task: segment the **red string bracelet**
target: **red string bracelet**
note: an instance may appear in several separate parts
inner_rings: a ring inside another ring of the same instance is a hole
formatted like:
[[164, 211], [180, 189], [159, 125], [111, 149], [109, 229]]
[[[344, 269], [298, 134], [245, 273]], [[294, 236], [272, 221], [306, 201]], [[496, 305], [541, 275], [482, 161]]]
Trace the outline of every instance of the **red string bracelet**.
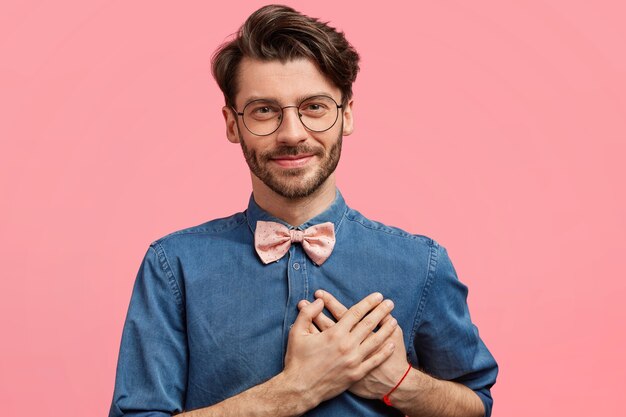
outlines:
[[387, 406], [392, 406], [391, 401], [389, 397], [398, 387], [403, 381], [405, 379], [409, 372], [412, 367], [410, 363], [409, 364], [407, 370], [399, 381], [394, 388], [385, 395], [384, 395], [383, 400]]

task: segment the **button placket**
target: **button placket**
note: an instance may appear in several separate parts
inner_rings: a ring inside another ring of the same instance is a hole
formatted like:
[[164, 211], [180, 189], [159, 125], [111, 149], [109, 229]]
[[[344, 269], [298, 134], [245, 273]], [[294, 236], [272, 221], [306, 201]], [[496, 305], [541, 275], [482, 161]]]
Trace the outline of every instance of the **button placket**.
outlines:
[[299, 301], [308, 297], [308, 283], [306, 278], [305, 257], [305, 253], [300, 243], [295, 243], [289, 249], [288, 254], [284, 258], [287, 263], [287, 273], [288, 295], [284, 320], [284, 326], [283, 351], [286, 352], [286, 347], [288, 338], [288, 334], [292, 327], [299, 312], [297, 305]]

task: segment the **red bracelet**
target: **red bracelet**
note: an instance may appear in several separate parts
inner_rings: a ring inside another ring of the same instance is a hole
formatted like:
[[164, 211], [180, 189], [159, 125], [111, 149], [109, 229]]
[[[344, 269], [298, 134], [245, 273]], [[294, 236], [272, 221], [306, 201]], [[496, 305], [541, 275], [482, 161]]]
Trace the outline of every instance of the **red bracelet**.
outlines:
[[389, 397], [398, 387], [403, 381], [408, 374], [410, 370], [412, 367], [410, 363], [409, 364], [407, 370], [399, 381], [394, 388], [385, 395], [384, 395], [383, 400], [387, 406], [392, 406], [391, 401]]

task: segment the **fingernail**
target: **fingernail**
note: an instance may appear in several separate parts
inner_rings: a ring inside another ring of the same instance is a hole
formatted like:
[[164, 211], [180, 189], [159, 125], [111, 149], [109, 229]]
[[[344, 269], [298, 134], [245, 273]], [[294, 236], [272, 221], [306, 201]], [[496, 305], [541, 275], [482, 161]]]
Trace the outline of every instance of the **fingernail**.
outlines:
[[391, 326], [394, 327], [397, 325], [397, 321], [395, 318], [391, 320]]
[[375, 295], [375, 299], [378, 301], [382, 301], [383, 299], [383, 295], [380, 293], [376, 293]]
[[315, 293], [316, 297], [320, 297], [320, 298], [324, 296], [325, 294], [323, 290], [317, 290]]
[[394, 307], [394, 305], [393, 301], [392, 301], [388, 299], [384, 301], [386, 302], [385, 303], [387, 307], [392, 308]]
[[315, 300], [313, 304], [317, 304], [318, 305], [323, 303], [323, 301], [319, 298]]

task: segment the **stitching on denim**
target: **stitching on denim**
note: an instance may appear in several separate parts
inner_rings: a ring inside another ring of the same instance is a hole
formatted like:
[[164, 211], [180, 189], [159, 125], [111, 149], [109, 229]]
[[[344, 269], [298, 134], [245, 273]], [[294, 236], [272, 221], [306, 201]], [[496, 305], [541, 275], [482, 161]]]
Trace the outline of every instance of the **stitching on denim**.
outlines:
[[282, 356], [282, 366], [285, 367], [285, 356], [288, 340], [288, 335], [290, 330], [287, 326], [286, 320], [289, 315], [289, 306], [291, 302], [292, 296], [292, 282], [290, 274], [291, 274], [292, 256], [292, 252], [293, 246], [288, 251], [286, 255], [282, 259], [287, 258], [286, 262], [287, 262], [286, 278], [287, 282], [287, 297], [285, 305], [285, 309], [282, 320], [281, 342], [283, 355]]
[[426, 281], [423, 288], [418, 307], [414, 321], [410, 340], [414, 340], [419, 326], [419, 322], [421, 321], [424, 309], [434, 280], [436, 276], [436, 272], [438, 264], [438, 253], [439, 245], [433, 240], [431, 240], [430, 253], [428, 265], [428, 273]]
[[164, 248], [160, 243], [155, 242], [153, 245], [156, 248], [153, 248], [157, 254], [161, 268], [165, 273], [168, 279], [169, 286], [174, 295], [177, 306], [180, 311], [184, 311], [182, 296], [177, 280], [175, 276], [171, 267]]
[[306, 267], [307, 263], [307, 262], [311, 262], [312, 266], [313, 264], [312, 262], [306, 255], [301, 263], [301, 268], [303, 276], [304, 288], [304, 299], [308, 299], [309, 297], [309, 291], [310, 287], [308, 277], [308, 272]]
[[251, 221], [248, 215], [248, 211], [247, 209], [244, 213], [243, 211], [243, 215], [245, 219], [246, 224], [247, 224], [250, 231], [253, 235], [255, 234], [255, 230], [253, 228], [251, 223], [249, 222]]
[[335, 229], [335, 233], [337, 233], [339, 230], [342, 224], [344, 219], [347, 215], [348, 211], [348, 207], [346, 207], [339, 220]]
[[391, 229], [387, 226], [371, 220], [367, 220], [373, 224], [367, 224], [361, 219], [354, 217], [350, 217], [350, 215], [346, 213], [346, 218], [351, 221], [359, 224], [368, 229], [375, 231], [379, 231], [390, 235], [408, 239], [411, 240], [415, 240], [426, 239], [428, 242], [433, 240], [423, 235], [413, 234], [403, 231]]

